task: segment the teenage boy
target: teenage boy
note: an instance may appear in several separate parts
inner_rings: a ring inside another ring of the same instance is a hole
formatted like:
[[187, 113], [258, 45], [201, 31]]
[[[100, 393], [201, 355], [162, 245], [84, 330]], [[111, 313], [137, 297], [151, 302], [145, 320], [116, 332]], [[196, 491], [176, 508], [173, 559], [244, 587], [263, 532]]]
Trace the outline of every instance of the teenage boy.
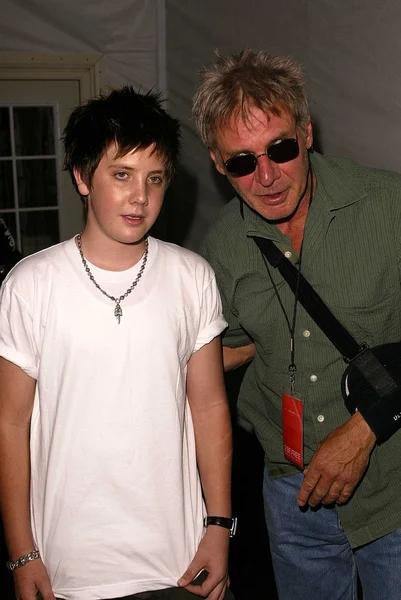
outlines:
[[[129, 598], [167, 599], [206, 596], [211, 600], [227, 599], [227, 558], [229, 538], [234, 529], [230, 509], [231, 427], [223, 383], [219, 334], [226, 327], [213, 272], [204, 260], [192, 252], [147, 236], [161, 209], [165, 191], [175, 169], [179, 148], [179, 125], [163, 108], [157, 95], [141, 94], [126, 86], [74, 110], [65, 129], [66, 166], [85, 204], [87, 219], [84, 231], [71, 239], [24, 259], [8, 276], [2, 288], [0, 332], [0, 496], [11, 567], [14, 573], [17, 599], [34, 600], [38, 592], [46, 599], [83, 600]], [[203, 584], [191, 582], [203, 570]]]

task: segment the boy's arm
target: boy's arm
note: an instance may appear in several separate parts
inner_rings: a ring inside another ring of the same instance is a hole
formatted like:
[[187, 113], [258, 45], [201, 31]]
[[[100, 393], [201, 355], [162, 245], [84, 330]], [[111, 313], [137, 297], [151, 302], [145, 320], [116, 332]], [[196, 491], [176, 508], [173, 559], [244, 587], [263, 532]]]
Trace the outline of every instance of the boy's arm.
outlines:
[[[30, 453], [29, 446], [30, 424], [35, 393], [36, 381], [14, 364], [0, 357], [0, 505], [10, 560], [14, 561], [34, 550], [34, 545], [30, 517]], [[37, 592], [40, 591], [44, 600], [53, 600], [54, 597], [46, 570], [41, 560], [37, 559], [15, 570], [14, 577], [17, 599], [26, 600], [35, 600]]]
[[[224, 385], [221, 344], [220, 338], [216, 338], [192, 355], [188, 363], [187, 380], [187, 391], [194, 427], [197, 452], [197, 459], [208, 516], [231, 517], [231, 473], [232, 449], [231, 420]], [[211, 525], [207, 529], [205, 535], [191, 564], [179, 582], [179, 585], [196, 594], [207, 596], [209, 600], [218, 600], [223, 599], [227, 585], [227, 568], [229, 539], [230, 531], [219, 526]], [[209, 573], [206, 580], [200, 587], [189, 584], [203, 568]]]

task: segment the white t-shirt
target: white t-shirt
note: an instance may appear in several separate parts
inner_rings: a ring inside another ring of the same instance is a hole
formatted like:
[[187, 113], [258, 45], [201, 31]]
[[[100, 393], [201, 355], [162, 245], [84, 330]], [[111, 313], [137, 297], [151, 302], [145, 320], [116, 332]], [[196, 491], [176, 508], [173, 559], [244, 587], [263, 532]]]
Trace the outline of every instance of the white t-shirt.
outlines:
[[[87, 276], [74, 241], [70, 240], [26, 258], [15, 267], [2, 287], [0, 322], [0, 355], [17, 365], [38, 381], [31, 423], [31, 506], [34, 537], [49, 573], [55, 595], [66, 600], [90, 600], [119, 597], [144, 591], [174, 586], [193, 558], [203, 533], [202, 521], [204, 509], [196, 461], [193, 425], [186, 397], [186, 365], [192, 354], [215, 337], [226, 327], [213, 271], [200, 256], [176, 246], [149, 237], [149, 255], [145, 271], [137, 286], [121, 304], [123, 314], [119, 325], [114, 315], [115, 304], [98, 290]], [[125, 272], [109, 272], [90, 266], [98, 284], [111, 295], [122, 295], [135, 278], [140, 268], [140, 263]]]

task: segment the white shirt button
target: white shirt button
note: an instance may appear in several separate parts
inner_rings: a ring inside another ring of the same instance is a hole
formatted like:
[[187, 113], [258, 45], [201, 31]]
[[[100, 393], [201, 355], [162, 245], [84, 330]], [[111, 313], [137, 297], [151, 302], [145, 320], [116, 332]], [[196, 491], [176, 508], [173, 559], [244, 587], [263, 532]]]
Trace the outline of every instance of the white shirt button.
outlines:
[[286, 251], [284, 254], [287, 259], [291, 258], [292, 257], [292, 253], [290, 251]]
[[303, 330], [303, 335], [305, 338], [309, 338], [310, 336], [311, 335], [309, 330], [305, 330], [304, 332]]
[[317, 376], [313, 374], [313, 375], [310, 376], [310, 381], [312, 382], [316, 382], [317, 380]]
[[318, 415], [317, 419], [319, 423], [322, 423], [323, 422], [325, 418], [324, 415]]

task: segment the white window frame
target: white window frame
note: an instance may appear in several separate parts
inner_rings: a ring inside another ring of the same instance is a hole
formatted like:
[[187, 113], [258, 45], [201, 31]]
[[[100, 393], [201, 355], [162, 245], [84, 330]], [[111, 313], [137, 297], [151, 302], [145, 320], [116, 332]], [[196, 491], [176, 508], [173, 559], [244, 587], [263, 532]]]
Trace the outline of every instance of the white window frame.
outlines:
[[[4, 103], [0, 101], [0, 107], [5, 107], [9, 108], [10, 122], [11, 152], [11, 157], [2, 157], [3, 160], [12, 162], [12, 172], [14, 195], [14, 209], [6, 208], [0, 210], [0, 216], [9, 214], [11, 212], [15, 213], [16, 237], [16, 243], [19, 250], [22, 250], [20, 213], [43, 211], [48, 211], [57, 212], [59, 223], [60, 203], [60, 177], [59, 173], [60, 165], [60, 157], [57, 148], [57, 141], [59, 137], [58, 126], [58, 107], [56, 104], [49, 102], [34, 103], [28, 102], [23, 103], [19, 102], [8, 102]], [[18, 156], [18, 159], [15, 152], [15, 139], [13, 117], [13, 112], [10, 107], [16, 108], [21, 107], [31, 107], [29, 106], [42, 107], [51, 107], [53, 110], [54, 121], [53, 128], [53, 139], [55, 147], [55, 155], [49, 155]], [[57, 199], [57, 205], [47, 206], [21, 207], [19, 201], [17, 171], [17, 160], [40, 160], [42, 159], [54, 159], [56, 162], [56, 177]]]

